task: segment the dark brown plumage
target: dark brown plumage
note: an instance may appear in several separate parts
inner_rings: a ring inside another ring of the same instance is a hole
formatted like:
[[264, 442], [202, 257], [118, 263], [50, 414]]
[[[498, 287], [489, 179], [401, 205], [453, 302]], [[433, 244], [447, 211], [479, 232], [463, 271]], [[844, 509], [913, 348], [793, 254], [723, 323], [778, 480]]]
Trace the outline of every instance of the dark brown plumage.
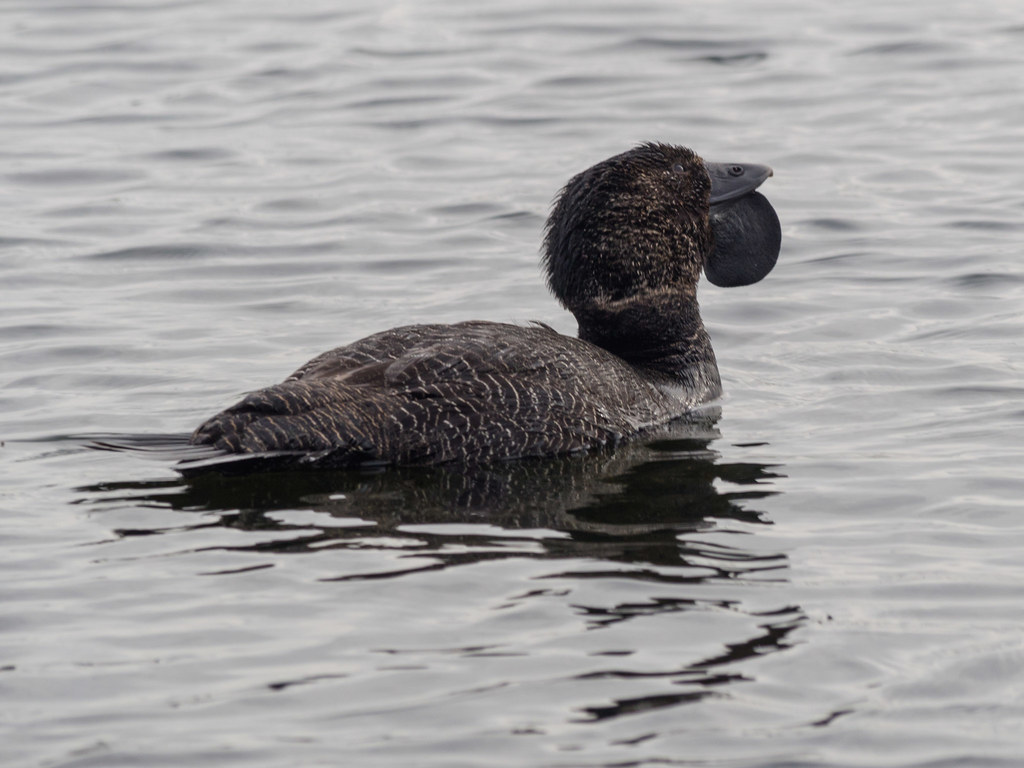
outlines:
[[[251, 394], [197, 428], [191, 442], [239, 454], [274, 453], [313, 466], [351, 466], [369, 462], [391, 464], [474, 463], [575, 452], [615, 443], [684, 414], [687, 410], [720, 394], [719, 373], [695, 298], [700, 270], [715, 253], [710, 205], [727, 198], [733, 220], [748, 215], [742, 200], [772, 172], [764, 167], [707, 165], [688, 148], [648, 143], [603, 162], [572, 179], [560, 195], [548, 222], [543, 260], [551, 290], [579, 321], [580, 339], [566, 337], [541, 324], [527, 327], [477, 321], [448, 325], [407, 326], [380, 333], [318, 356], [282, 383]], [[773, 263], [778, 250], [778, 220], [757, 207], [756, 231], [767, 230], [769, 242], [742, 241], [729, 248], [747, 248]], [[740, 275], [749, 283], [764, 275]]]

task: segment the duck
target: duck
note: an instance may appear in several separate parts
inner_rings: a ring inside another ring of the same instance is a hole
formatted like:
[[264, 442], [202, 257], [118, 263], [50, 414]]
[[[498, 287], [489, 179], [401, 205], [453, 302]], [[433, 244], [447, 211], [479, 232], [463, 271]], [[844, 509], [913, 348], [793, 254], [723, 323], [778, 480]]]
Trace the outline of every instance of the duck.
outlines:
[[479, 464], [589, 452], [636, 438], [720, 397], [722, 386], [715, 355], [699, 311], [696, 290], [701, 273], [721, 288], [749, 285], [763, 279], [777, 263], [782, 229], [772, 205], [757, 190], [774, 172], [767, 165], [706, 162], [689, 147], [649, 141], [600, 162], [571, 178], [556, 198], [544, 230], [541, 263], [550, 291], [578, 322], [578, 336], [563, 335], [541, 322], [523, 325], [475, 320], [451, 324], [408, 325], [377, 333], [316, 356], [278, 384], [256, 390], [198, 426], [189, 442], [225, 456], [272, 456], [296, 466], [331, 468], [391, 465]]

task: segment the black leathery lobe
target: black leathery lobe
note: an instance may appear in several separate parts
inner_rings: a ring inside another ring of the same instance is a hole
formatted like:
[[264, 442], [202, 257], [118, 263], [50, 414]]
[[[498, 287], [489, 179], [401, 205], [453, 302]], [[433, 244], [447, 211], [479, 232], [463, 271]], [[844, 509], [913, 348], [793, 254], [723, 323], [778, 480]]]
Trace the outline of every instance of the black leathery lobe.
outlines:
[[705, 276], [715, 285], [721, 287], [738, 287], [752, 284], [764, 278], [775, 267], [781, 244], [781, 226], [776, 212], [764, 196], [757, 192], [752, 192], [741, 198], [711, 207], [710, 213], [715, 239], [713, 250], [705, 267]]

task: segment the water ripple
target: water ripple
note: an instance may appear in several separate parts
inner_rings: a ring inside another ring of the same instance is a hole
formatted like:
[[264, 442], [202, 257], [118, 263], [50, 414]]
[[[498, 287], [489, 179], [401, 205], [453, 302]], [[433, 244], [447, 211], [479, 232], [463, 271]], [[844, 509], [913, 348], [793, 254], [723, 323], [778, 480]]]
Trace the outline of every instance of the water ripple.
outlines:
[[[3, 96], [0, 267], [0, 430], [3, 682], [9, 707], [0, 748], [4, 765], [451, 765], [618, 765], [843, 766], [876, 764], [1017, 766], [1020, 752], [1022, 426], [1021, 99], [1022, 26], [1014, 3], [928, 5], [755, 3], [688, 5], [610, 0], [584, 5], [308, 1], [295, 7], [265, 2], [7, 2], [0, 10]], [[576, 323], [546, 292], [536, 258], [552, 196], [574, 172], [646, 138], [688, 143], [711, 160], [770, 162], [776, 174], [764, 187], [784, 223], [783, 257], [765, 282], [736, 292], [701, 285], [700, 301], [726, 385], [720, 421], [622, 451], [478, 472], [439, 471], [182, 478], [160, 451], [100, 452], [85, 445], [137, 433], [183, 433], [245, 391], [281, 379], [315, 353], [397, 324], [482, 319], [544, 322], [572, 334]]]

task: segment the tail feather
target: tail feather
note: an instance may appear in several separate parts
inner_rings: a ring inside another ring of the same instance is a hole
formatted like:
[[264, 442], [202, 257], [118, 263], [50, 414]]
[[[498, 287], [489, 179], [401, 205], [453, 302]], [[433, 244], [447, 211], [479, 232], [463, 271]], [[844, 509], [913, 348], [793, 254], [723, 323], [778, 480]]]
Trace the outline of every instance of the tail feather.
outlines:
[[95, 450], [126, 453], [150, 460], [173, 463], [173, 468], [184, 475], [191, 476], [207, 472], [217, 472], [223, 474], [237, 474], [299, 468], [314, 462], [316, 457], [302, 451], [270, 451], [240, 454], [210, 445], [195, 444], [191, 442], [191, 435], [187, 433], [155, 433], [151, 434], [94, 434], [73, 436], [87, 448]]
[[98, 450], [132, 453], [159, 460], [191, 460], [223, 454], [225, 452], [208, 445], [192, 445], [189, 433], [155, 433], [153, 434], [99, 434], [78, 436], [83, 440], [86, 447]]

